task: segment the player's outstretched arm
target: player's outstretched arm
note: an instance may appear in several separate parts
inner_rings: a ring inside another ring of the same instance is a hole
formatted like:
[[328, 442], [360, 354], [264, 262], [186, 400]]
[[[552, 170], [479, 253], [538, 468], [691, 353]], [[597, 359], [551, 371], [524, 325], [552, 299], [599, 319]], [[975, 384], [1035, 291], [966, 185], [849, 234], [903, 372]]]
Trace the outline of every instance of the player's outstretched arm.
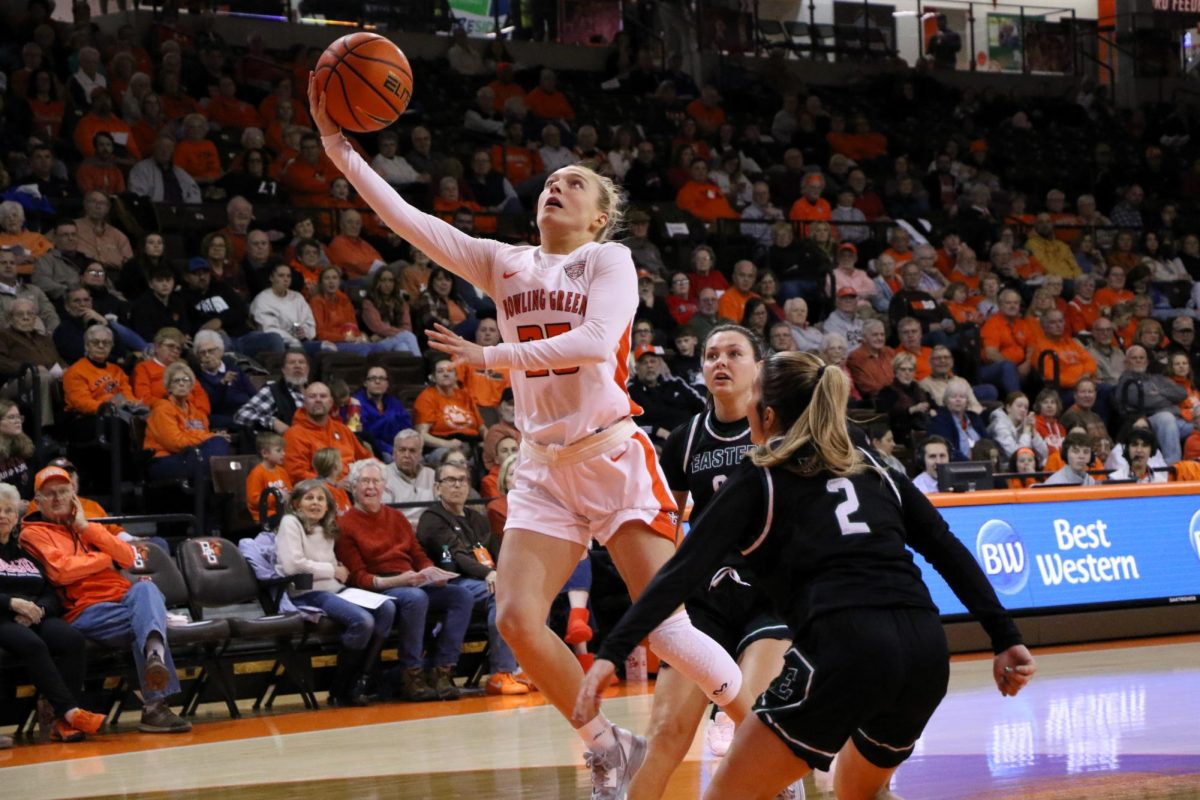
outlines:
[[310, 110], [328, 156], [370, 206], [393, 231], [429, 256], [434, 261], [487, 292], [492, 293], [492, 266], [495, 254], [504, 244], [493, 240], [475, 238], [463, 233], [440, 219], [415, 209], [363, 160], [345, 139], [339, 126], [327, 112], [324, 94], [317, 89], [315, 76], [310, 72], [308, 90]]

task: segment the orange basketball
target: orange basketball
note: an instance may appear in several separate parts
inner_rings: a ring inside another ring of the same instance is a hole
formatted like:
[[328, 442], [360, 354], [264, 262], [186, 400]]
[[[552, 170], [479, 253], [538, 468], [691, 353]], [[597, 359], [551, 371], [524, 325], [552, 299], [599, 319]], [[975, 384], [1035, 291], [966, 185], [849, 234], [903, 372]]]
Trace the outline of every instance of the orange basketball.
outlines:
[[351, 131], [364, 133], [378, 131], [394, 123], [405, 110], [411, 98], [413, 87], [412, 71], [407, 58], [395, 43], [382, 36], [367, 32], [357, 32], [340, 38], [331, 44], [320, 57], [315, 70], [317, 88], [325, 95], [327, 112], [339, 126]]

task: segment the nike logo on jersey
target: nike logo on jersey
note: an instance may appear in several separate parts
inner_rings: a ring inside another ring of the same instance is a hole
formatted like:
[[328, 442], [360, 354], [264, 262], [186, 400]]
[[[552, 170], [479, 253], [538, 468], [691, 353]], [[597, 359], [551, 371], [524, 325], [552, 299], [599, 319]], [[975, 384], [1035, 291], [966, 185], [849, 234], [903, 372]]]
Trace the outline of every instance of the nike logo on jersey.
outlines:
[[615, 456], [609, 456], [610, 460], [614, 463], [618, 461], [624, 456], [626, 451], [622, 451], [622, 452]]
[[515, 275], [523, 271], [521, 270], [510, 272], [503, 272], [503, 279], [508, 279]]

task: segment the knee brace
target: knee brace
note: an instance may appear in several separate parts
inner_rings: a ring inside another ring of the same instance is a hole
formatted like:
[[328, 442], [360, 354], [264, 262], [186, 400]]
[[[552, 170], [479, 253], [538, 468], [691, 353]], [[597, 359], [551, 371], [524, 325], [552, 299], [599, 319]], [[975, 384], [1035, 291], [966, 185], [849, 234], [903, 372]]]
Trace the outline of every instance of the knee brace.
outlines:
[[733, 658], [710, 637], [694, 628], [685, 611], [681, 610], [654, 629], [649, 636], [649, 643], [657, 655], [694, 682], [718, 706], [723, 707], [732, 702], [740, 690], [742, 679], [740, 670]]

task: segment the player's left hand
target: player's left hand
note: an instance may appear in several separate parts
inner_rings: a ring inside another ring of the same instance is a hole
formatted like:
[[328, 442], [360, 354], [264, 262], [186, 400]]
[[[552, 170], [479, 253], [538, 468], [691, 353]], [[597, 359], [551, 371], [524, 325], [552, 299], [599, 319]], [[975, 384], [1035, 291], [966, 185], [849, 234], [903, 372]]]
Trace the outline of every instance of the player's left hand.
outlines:
[[602, 692], [610, 685], [615, 669], [615, 663], [602, 659], [596, 659], [581, 683], [575, 706], [572, 715], [572, 720], [578, 724], [583, 725], [595, 718], [599, 711]]
[[485, 367], [484, 348], [476, 343], [468, 341], [447, 327], [439, 323], [435, 323], [434, 328], [425, 330], [430, 347], [438, 351], [451, 355], [456, 363], [465, 363], [471, 366], [478, 367]]
[[997, 686], [1003, 696], [1015, 696], [1033, 677], [1037, 668], [1036, 663], [1032, 655], [1024, 645], [1015, 645], [995, 656], [993, 662], [993, 676]]

